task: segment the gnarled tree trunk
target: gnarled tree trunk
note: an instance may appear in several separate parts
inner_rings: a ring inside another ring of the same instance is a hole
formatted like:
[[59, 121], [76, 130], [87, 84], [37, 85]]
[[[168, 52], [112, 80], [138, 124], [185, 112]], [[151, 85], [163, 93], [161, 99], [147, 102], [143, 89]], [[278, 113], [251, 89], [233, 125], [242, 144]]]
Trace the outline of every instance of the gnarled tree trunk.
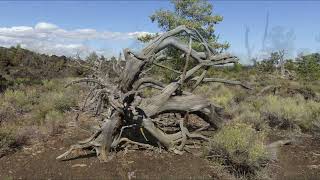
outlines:
[[[214, 66], [237, 62], [237, 58], [229, 54], [219, 54], [211, 48], [201, 35], [196, 30], [187, 28], [184, 26], [180, 26], [163, 34], [152, 41], [139, 53], [134, 53], [127, 49], [124, 50], [125, 66], [123, 67], [118, 63], [113, 64], [113, 69], [119, 77], [115, 80], [109, 79], [106, 72], [101, 71], [101, 63], [97, 63], [94, 67], [90, 67], [94, 73], [92, 78], [87, 78], [72, 82], [71, 84], [85, 82], [89, 82], [95, 84], [89, 93], [83, 108], [84, 111], [94, 110], [95, 114], [104, 119], [100, 127], [95, 131], [91, 137], [74, 145], [66, 152], [58, 157], [57, 159], [65, 157], [73, 151], [77, 149], [94, 149], [97, 155], [102, 161], [107, 161], [109, 151], [125, 144], [133, 144], [150, 148], [157, 144], [170, 151], [181, 153], [184, 149], [187, 139], [198, 139], [209, 140], [205, 136], [191, 132], [186, 128], [184, 120], [191, 114], [197, 115], [205, 121], [212, 127], [218, 128], [222, 125], [222, 120], [219, 116], [220, 108], [204, 98], [183, 90], [183, 84], [190, 80], [195, 82], [193, 89], [203, 82], [216, 82], [240, 85], [246, 88], [250, 88], [240, 82], [214, 78], [205, 78], [208, 68]], [[162, 52], [169, 47], [175, 48], [186, 54], [186, 64], [183, 71], [175, 70], [158, 63], [166, 59]], [[179, 75], [177, 79], [168, 84], [163, 83], [146, 76], [147, 67], [151, 68], [155, 65], [169, 70], [173, 73], [178, 73]], [[166, 132], [160, 126], [171, 126], [167, 122], [160, 121], [159, 117], [166, 113], [180, 113], [182, 118], [177, 118], [174, 132]], [[150, 97], [145, 97], [141, 94], [145, 88], [151, 88], [158, 89], [159, 93]], [[130, 133], [124, 133], [129, 129], [134, 133], [142, 134], [145, 140], [144, 142], [139, 142], [134, 140]], [[192, 48], [192, 40], [201, 43], [205, 52], [198, 52]], [[190, 69], [187, 69], [189, 61], [196, 61], [195, 66]], [[178, 37], [189, 37], [189, 44], [184, 43]], [[196, 71], [203, 71], [199, 77], [195, 76]]]

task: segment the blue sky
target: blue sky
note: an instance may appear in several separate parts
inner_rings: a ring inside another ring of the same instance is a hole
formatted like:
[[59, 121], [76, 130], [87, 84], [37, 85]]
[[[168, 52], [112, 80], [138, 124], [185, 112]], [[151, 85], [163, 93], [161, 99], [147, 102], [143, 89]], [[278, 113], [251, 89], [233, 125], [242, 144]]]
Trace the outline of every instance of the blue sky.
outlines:
[[[156, 32], [160, 31], [156, 24], [150, 22], [149, 16], [156, 10], [160, 8], [169, 9], [173, 8], [170, 2], [165, 0], [117, 1], [36, 1], [0, 1], [0, 46], [10, 46], [18, 43], [27, 48], [50, 54], [64, 54], [70, 56], [80, 51], [84, 56], [91, 51], [96, 51], [107, 56], [114, 55], [120, 52], [122, 48], [137, 48], [141, 46], [135, 40], [136, 36], [148, 32]], [[239, 1], [221, 0], [219, 1], [211, 1], [214, 6], [214, 12], [224, 17], [224, 21], [216, 26], [216, 31], [220, 36], [220, 40], [229, 42], [231, 45], [230, 51], [241, 57], [243, 62], [246, 62], [245, 58], [246, 52], [244, 45], [244, 41], [245, 25], [250, 28], [249, 38], [251, 46], [254, 46], [253, 53], [254, 56], [260, 56], [261, 42], [264, 30], [266, 13], [269, 12], [269, 33], [273, 32], [274, 27], [281, 26], [282, 32], [286, 33], [291, 31], [294, 35], [287, 48], [286, 42], [279, 48], [288, 49], [288, 55], [292, 56], [301, 51], [307, 51], [312, 52], [320, 50], [320, 42], [315, 41], [315, 37], [320, 34], [320, 1], [265, 1]], [[274, 50], [280, 47], [274, 44], [270, 34], [269, 42], [270, 49]]]

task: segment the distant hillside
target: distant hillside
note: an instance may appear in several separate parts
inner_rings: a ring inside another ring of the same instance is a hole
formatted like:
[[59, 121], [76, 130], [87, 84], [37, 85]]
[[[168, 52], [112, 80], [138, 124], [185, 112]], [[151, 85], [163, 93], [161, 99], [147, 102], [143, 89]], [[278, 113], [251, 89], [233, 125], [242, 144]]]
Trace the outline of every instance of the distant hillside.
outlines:
[[83, 76], [85, 72], [84, 70], [76, 66], [76, 62], [67, 57], [63, 56], [58, 56], [54, 55], [50, 56], [43, 54], [36, 53], [22, 48], [18, 46], [16, 47], [7, 48], [3, 47], [0, 47], [0, 91], [6, 86], [11, 83], [11, 84], [17, 81], [22, 81], [31, 82], [39, 81], [43, 79], [47, 79], [68, 77], [72, 77]]

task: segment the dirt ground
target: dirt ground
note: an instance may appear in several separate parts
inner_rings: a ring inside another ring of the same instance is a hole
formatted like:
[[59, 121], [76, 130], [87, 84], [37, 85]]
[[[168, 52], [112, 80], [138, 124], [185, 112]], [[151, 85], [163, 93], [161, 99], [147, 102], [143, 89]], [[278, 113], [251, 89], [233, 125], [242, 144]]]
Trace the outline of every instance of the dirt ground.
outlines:
[[282, 180], [320, 180], [320, 138], [310, 137], [302, 137], [295, 143], [281, 147], [279, 156], [278, 163], [274, 165], [276, 168], [276, 174], [277, 179]]
[[160, 153], [158, 152], [145, 150], [128, 152], [118, 152], [108, 163], [100, 163], [94, 154], [86, 155], [79, 151], [80, 157], [68, 159], [64, 161], [59, 161], [54, 158], [66, 151], [70, 144], [74, 143], [76, 139], [70, 134], [69, 137], [58, 136], [45, 143], [37, 144], [30, 147], [26, 147], [11, 155], [5, 156], [0, 159], [0, 179], [212, 179], [215, 175], [215, 170], [208, 161], [202, 158], [186, 153], [182, 155], [176, 155], [165, 152]]
[[[188, 153], [181, 155], [175, 155], [171, 153], [163, 152], [160, 154], [159, 152], [143, 150], [139, 151], [119, 152], [115, 155], [110, 162], [101, 164], [94, 154], [86, 155], [79, 151], [77, 158], [73, 158], [63, 161], [59, 161], [54, 158], [66, 151], [70, 144], [84, 137], [74, 137], [74, 133], [65, 134], [57, 136], [44, 143], [35, 144], [29, 147], [25, 147], [13, 154], [5, 156], [0, 159], [0, 179], [97, 179], [227, 179], [218, 175], [219, 171], [206, 160], [204, 158], [195, 156]], [[304, 179], [313, 180], [320, 179], [320, 139], [309, 137], [303, 137], [296, 143], [289, 145], [283, 146], [280, 150], [278, 161], [270, 165], [274, 179], [284, 180]]]

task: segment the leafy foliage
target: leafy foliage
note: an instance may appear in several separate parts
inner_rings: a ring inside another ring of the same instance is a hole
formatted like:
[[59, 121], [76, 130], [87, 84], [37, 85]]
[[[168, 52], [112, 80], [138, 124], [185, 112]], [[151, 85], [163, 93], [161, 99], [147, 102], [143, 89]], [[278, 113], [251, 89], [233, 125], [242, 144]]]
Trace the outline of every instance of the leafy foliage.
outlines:
[[[185, 25], [190, 28], [194, 28], [198, 30], [202, 35], [206, 39], [213, 44], [216, 43], [217, 38], [214, 33], [214, 26], [223, 20], [222, 16], [217, 15], [213, 15], [213, 8], [212, 4], [205, 0], [172, 0], [174, 7], [174, 11], [166, 10], [159, 10], [149, 17], [153, 22], [157, 22], [159, 27], [164, 31], [168, 31], [173, 29], [180, 25]], [[226, 48], [228, 46], [227, 44], [221, 45], [223, 44], [215, 44], [215, 48], [222, 47]]]
[[319, 80], [320, 78], [320, 55], [319, 53], [315, 53], [313, 54], [307, 55], [300, 57], [296, 59], [297, 63], [297, 71], [301, 78], [307, 80]]
[[[181, 25], [184, 25], [190, 28], [197, 29], [202, 36], [213, 46], [211, 47], [225, 49], [229, 47], [228, 43], [220, 44], [216, 42], [218, 38], [214, 33], [215, 29], [215, 25], [222, 21], [223, 17], [219, 15], [213, 15], [213, 5], [206, 0], [170, 0], [174, 6], [174, 11], [160, 9], [150, 16], [151, 22], [157, 22], [159, 27], [164, 31], [168, 31], [173, 29]], [[153, 38], [149, 35], [146, 35], [150, 38]]]
[[[223, 20], [222, 16], [218, 15], [214, 15], [213, 10], [213, 5], [209, 1], [205, 0], [170, 0], [174, 7], [174, 11], [168, 10], [160, 9], [150, 16], [151, 21], [157, 23], [160, 28], [164, 31], [169, 31], [181, 25], [184, 25], [190, 28], [196, 29], [204, 38], [209, 44], [212, 47], [218, 51], [221, 52], [229, 47], [229, 43], [218, 43], [218, 36], [215, 35], [215, 25]], [[173, 61], [170, 62], [169, 66], [180, 70], [183, 68], [184, 64], [180, 55], [177, 50], [171, 49], [169, 48], [166, 52], [168, 57], [172, 57]], [[147, 42], [154, 38], [158, 36], [158, 34], [153, 35], [149, 34], [138, 38], [143, 42]], [[192, 47], [194, 49], [199, 50], [203, 48], [199, 43], [195, 43]], [[172, 78], [173, 77], [168, 77], [164, 79]], [[186, 41], [186, 38], [181, 38]]]
[[257, 65], [256, 65], [258, 70], [262, 72], [271, 72], [275, 71], [276, 67], [276, 66], [279, 62], [280, 56], [279, 52], [272, 52], [269, 58], [263, 60], [257, 63]]

